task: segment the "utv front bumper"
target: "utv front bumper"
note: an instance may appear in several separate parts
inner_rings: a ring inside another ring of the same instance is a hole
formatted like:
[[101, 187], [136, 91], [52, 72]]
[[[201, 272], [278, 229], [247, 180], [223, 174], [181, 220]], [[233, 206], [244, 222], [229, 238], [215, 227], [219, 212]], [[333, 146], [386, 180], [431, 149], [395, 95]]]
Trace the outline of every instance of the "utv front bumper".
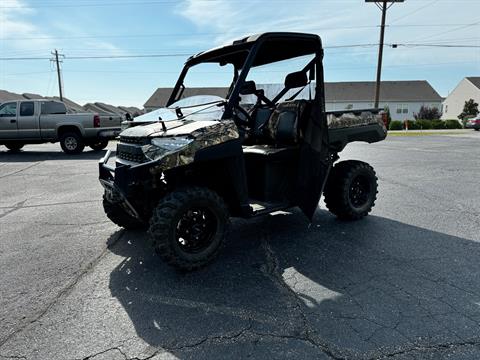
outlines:
[[104, 157], [99, 160], [99, 180], [102, 186], [104, 187], [106, 200], [115, 203], [121, 203], [127, 212], [132, 216], [140, 220], [141, 220], [141, 216], [128, 199], [130, 193], [131, 185], [136, 183], [140, 179], [142, 179], [141, 174], [145, 179], [145, 172], [148, 172], [147, 168], [141, 164], [136, 166], [122, 165], [114, 167], [107, 164], [112, 152], [108, 150]]

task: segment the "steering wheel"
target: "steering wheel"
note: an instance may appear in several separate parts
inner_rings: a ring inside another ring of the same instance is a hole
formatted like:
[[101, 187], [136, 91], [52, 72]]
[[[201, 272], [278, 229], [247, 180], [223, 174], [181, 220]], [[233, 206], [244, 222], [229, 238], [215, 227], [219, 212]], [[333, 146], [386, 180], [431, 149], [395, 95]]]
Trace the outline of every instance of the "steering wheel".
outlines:
[[[251, 127], [254, 123], [253, 119], [249, 113], [242, 107], [238, 104], [237, 103], [234, 107], [235, 113], [234, 120], [237, 125], [241, 127]], [[243, 118], [239, 116], [240, 113], [243, 117]]]

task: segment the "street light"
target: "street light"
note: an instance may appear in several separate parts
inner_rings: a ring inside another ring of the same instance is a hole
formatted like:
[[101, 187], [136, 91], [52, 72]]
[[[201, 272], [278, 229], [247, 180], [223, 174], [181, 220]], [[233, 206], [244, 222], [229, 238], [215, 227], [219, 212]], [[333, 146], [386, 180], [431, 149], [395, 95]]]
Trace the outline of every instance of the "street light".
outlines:
[[[391, 7], [393, 3], [397, 3], [404, 2], [404, 0], [384, 0], [380, 1], [376, 0], [365, 0], [366, 3], [375, 3], [379, 8], [382, 12], [381, 28], [380, 35], [380, 40], [378, 57], [377, 72], [375, 91], [375, 103], [374, 107], [378, 109], [379, 103], [380, 90], [381, 80], [381, 74], [383, 54], [384, 39], [385, 23], [387, 9]], [[387, 7], [387, 3], [391, 3], [388, 5]]]

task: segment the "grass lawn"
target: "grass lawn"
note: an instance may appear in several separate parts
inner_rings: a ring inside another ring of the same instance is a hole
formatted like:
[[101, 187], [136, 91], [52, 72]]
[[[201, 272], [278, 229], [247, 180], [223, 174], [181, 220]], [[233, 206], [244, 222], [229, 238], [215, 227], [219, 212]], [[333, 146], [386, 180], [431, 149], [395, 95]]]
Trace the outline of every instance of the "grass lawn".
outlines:
[[465, 133], [466, 132], [452, 131], [424, 131], [411, 130], [407, 131], [402, 131], [394, 132], [390, 131], [388, 132], [388, 136], [395, 136], [399, 137], [406, 136], [421, 136], [442, 135], [460, 135]]

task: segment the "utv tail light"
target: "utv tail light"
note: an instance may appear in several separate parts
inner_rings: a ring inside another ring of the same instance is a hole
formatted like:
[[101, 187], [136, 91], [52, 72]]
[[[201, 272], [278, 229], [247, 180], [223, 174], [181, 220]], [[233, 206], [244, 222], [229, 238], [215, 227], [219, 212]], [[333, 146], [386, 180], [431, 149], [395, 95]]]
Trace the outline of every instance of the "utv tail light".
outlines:
[[94, 115], [93, 123], [95, 128], [100, 127], [100, 116], [98, 115]]

